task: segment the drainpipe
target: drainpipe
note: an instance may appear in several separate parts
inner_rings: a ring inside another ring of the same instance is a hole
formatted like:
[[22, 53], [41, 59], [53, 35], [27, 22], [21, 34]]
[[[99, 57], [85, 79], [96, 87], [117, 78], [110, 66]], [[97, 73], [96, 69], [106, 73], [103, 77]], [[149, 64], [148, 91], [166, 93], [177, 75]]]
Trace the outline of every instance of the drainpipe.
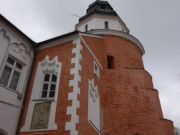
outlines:
[[31, 67], [29, 75], [27, 84], [24, 96], [23, 103], [22, 105], [20, 114], [17, 127], [16, 131], [16, 135], [18, 135], [18, 134], [20, 130], [21, 123], [24, 110], [24, 108], [26, 101], [28, 90], [30, 83], [30, 82], [32, 75], [34, 65], [36, 56], [36, 49], [35, 51], [36, 47], [37, 44], [35, 42], [33, 49], [34, 47], [34, 55]]

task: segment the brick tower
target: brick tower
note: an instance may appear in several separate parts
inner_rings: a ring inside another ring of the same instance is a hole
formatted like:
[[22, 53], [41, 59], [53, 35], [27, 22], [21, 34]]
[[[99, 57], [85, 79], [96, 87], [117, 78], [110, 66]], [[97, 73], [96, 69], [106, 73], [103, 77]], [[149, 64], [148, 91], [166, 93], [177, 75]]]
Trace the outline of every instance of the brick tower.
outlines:
[[174, 135], [173, 130], [173, 125], [172, 121], [163, 118], [163, 116], [157, 90], [153, 86], [151, 75], [144, 69], [142, 57], [145, 52], [143, 47], [139, 40], [129, 34], [129, 30], [121, 19], [108, 2], [97, 0], [88, 7], [86, 15], [80, 18], [79, 22], [76, 26], [76, 31], [36, 44], [36, 54], [33, 67], [31, 79], [28, 87], [28, 91], [22, 118], [19, 134], [24, 135], [29, 135], [33, 134], [40, 135], [99, 135]]

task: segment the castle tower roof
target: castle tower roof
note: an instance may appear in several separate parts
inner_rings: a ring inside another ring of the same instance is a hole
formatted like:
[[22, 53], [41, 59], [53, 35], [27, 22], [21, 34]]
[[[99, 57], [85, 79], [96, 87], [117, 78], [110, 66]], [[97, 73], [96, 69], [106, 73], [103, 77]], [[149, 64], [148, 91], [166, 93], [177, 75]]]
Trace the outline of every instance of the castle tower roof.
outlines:
[[89, 6], [87, 10], [86, 15], [85, 15], [79, 19], [79, 23], [80, 22], [90, 16], [94, 14], [102, 14], [107, 15], [118, 16], [118, 15], [107, 1], [104, 1], [98, 0], [96, 1], [90, 5]]
[[107, 1], [96, 0], [96, 1], [89, 5], [88, 10], [87, 8], [86, 14], [79, 19], [79, 23], [77, 24], [75, 29], [82, 32], [87, 32], [97, 30], [105, 30], [107, 31], [112, 30], [119, 31], [127, 33], [129, 33], [129, 30], [125, 24], [122, 20], [118, 15], [116, 12]]

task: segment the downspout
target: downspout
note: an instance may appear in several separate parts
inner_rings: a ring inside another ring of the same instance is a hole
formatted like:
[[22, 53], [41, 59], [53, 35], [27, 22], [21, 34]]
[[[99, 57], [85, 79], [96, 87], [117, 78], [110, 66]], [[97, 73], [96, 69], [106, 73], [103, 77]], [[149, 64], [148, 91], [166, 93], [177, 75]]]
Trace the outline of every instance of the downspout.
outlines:
[[24, 96], [23, 103], [21, 109], [20, 115], [18, 121], [18, 123], [16, 131], [16, 135], [18, 135], [18, 134], [20, 130], [21, 123], [23, 115], [24, 109], [24, 108], [26, 101], [28, 90], [30, 83], [30, 82], [32, 75], [34, 65], [36, 56], [36, 45], [37, 45], [35, 42], [33, 49], [34, 47], [34, 54], [33, 61], [32, 62], [30, 71], [27, 84]]

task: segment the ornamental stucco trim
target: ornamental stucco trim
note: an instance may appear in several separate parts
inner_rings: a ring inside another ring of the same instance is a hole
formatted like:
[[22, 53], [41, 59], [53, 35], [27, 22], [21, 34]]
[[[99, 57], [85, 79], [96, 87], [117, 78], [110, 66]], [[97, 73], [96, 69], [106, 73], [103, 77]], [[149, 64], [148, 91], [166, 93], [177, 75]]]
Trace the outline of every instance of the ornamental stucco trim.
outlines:
[[96, 130], [99, 135], [100, 133], [100, 99], [98, 91], [98, 87], [97, 84], [95, 87], [94, 80], [94, 79], [90, 80], [89, 79], [88, 92], [88, 121], [92, 127]]
[[67, 109], [67, 115], [71, 115], [71, 120], [70, 122], [66, 122], [65, 129], [65, 130], [70, 131], [70, 135], [78, 135], [78, 131], [76, 129], [76, 124], [80, 123], [79, 122], [79, 116], [77, 114], [77, 110], [80, 106], [80, 102], [78, 100], [78, 94], [80, 94], [80, 87], [78, 85], [79, 82], [81, 82], [81, 75], [80, 77], [79, 73], [81, 70], [80, 60], [82, 60], [82, 54], [81, 56], [80, 52], [82, 49], [82, 45], [80, 44], [81, 40], [78, 38], [73, 41], [73, 45], [74, 43], [76, 46], [76, 47], [72, 49], [72, 54], [75, 54], [75, 57], [71, 59], [71, 64], [75, 64], [75, 68], [70, 69], [70, 74], [73, 75], [74, 75], [74, 79], [69, 81], [69, 87], [73, 87], [73, 92], [70, 92], [68, 95], [68, 100], [72, 101], [72, 106], [68, 106]]
[[1, 31], [3, 33], [3, 37], [9, 40], [10, 42], [10, 37], [6, 31], [7, 30], [4, 30], [0, 25], [0, 33]]
[[[53, 58], [50, 62], [49, 57], [50, 56], [46, 56], [44, 60], [38, 63], [38, 65], [34, 81], [32, 91], [31, 97], [29, 103], [28, 109], [24, 126], [21, 128], [21, 132], [39, 131], [55, 130], [57, 129], [57, 125], [55, 122], [55, 118], [56, 112], [57, 102], [59, 87], [61, 70], [62, 62], [58, 62], [58, 58], [57, 56]], [[45, 102], [51, 102], [50, 113], [49, 117], [48, 128], [46, 129], [36, 129], [30, 130], [30, 127], [33, 113], [35, 104], [38, 103], [42, 103]], [[42, 99], [40, 95], [41, 95], [42, 85], [44, 74], [44, 72], [53, 72], [57, 74], [57, 81], [55, 95], [54, 100], [50, 100], [48, 99], [40, 100]]]

